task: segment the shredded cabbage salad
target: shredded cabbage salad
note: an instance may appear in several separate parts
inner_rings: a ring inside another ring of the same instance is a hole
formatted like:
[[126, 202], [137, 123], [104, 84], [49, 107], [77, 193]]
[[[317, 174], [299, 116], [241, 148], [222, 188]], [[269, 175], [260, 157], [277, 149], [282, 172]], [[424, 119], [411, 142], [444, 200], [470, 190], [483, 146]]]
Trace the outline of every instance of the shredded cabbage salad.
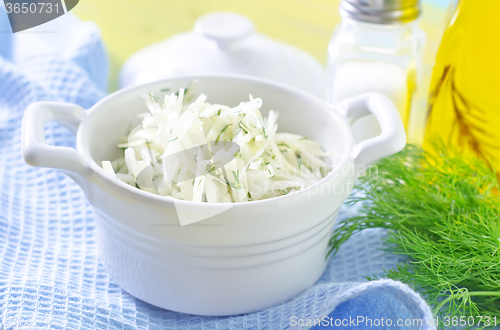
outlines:
[[[207, 96], [201, 93], [193, 103], [194, 96], [182, 88], [178, 93], [166, 94], [162, 103], [154, 94], [147, 94], [143, 96], [150, 112], [139, 114], [143, 122], [132, 130], [128, 136], [123, 138], [118, 147], [124, 149], [124, 157], [111, 161], [102, 161], [102, 167], [110, 175], [140, 189], [153, 193], [185, 200], [210, 203], [255, 201], [285, 195], [304, 188], [322, 179], [329, 171], [328, 156], [332, 153], [323, 151], [318, 143], [296, 134], [284, 133], [277, 133], [277, 113], [271, 110], [267, 118], [263, 118], [260, 109], [263, 103], [261, 99], [250, 96], [248, 102], [242, 102], [236, 107], [207, 103]], [[217, 147], [221, 142], [223, 147]]]

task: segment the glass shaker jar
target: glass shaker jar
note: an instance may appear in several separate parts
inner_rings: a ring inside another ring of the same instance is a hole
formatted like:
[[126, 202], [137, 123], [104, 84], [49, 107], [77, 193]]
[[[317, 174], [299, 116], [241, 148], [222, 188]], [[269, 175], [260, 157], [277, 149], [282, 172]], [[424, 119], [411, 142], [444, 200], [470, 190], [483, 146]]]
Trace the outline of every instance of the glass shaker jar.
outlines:
[[[419, 0], [342, 0], [340, 7], [342, 22], [339, 27], [335, 30], [328, 49], [328, 63], [326, 101], [335, 104], [349, 97], [368, 92], [380, 92], [385, 94], [396, 104], [406, 129], [408, 133], [410, 114], [417, 103], [416, 98], [421, 72], [422, 53], [425, 36], [424, 32], [419, 28], [417, 19], [420, 14]], [[371, 119], [371, 126], [376, 125], [375, 120]], [[366, 125], [370, 123], [369, 118]]]

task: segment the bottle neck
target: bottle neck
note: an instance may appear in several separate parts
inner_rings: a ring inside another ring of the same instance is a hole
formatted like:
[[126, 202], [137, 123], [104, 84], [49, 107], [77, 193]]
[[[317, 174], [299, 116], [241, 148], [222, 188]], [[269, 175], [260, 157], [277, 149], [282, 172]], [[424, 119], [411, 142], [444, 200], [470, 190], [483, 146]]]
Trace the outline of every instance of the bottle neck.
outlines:
[[341, 29], [355, 34], [360, 33], [364, 33], [370, 35], [401, 35], [401, 37], [407, 36], [414, 33], [418, 31], [419, 27], [419, 21], [418, 19], [408, 22], [401, 23], [383, 24], [367, 23], [367, 22], [356, 20], [349, 17], [342, 17]]
[[356, 44], [360, 46], [370, 47], [380, 52], [391, 52], [395, 49], [400, 49], [412, 44], [416, 41], [422, 39], [423, 34], [418, 25], [418, 20], [404, 23], [392, 24], [378, 24], [362, 22], [345, 16], [341, 24], [337, 29], [332, 40], [337, 40], [334, 42], [341, 42], [349, 44]]

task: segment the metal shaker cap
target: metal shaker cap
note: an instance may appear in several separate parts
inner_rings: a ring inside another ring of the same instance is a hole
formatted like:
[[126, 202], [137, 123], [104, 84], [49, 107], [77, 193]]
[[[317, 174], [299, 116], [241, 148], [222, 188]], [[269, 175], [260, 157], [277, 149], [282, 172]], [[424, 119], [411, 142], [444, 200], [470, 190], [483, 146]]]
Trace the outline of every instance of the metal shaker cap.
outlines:
[[419, 0], [341, 0], [340, 10], [343, 15], [349, 18], [360, 21], [377, 24], [385, 24], [404, 23], [414, 20], [419, 17], [421, 11]]

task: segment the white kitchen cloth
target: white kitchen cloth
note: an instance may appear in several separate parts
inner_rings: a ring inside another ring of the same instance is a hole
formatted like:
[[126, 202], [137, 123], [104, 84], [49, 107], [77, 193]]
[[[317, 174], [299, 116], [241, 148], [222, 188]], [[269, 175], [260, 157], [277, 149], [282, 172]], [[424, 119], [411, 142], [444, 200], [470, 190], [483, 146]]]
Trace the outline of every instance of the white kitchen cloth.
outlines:
[[[82, 191], [72, 180], [57, 170], [29, 167], [21, 158], [21, 122], [26, 106], [37, 101], [61, 101], [75, 103], [87, 109], [105, 95], [108, 67], [105, 51], [97, 27], [91, 23], [83, 23], [70, 14], [23, 33], [11, 34], [4, 8], [0, 8], [0, 329], [277, 329], [308, 328], [317, 318], [336, 329], [432, 329], [430, 308], [421, 297], [404, 284], [389, 280], [368, 282], [363, 276], [383, 275], [383, 270], [394, 267], [401, 259], [380, 249], [384, 232], [380, 230], [367, 230], [351, 238], [331, 260], [321, 279], [309, 289], [287, 302], [255, 313], [228, 317], [203, 317], [183, 314], [157, 308], [132, 297], [111, 280], [98, 260], [93, 212]], [[46, 130], [48, 144], [74, 147], [74, 136], [60, 126], [48, 125]], [[339, 217], [344, 218], [354, 211], [344, 206]]]

